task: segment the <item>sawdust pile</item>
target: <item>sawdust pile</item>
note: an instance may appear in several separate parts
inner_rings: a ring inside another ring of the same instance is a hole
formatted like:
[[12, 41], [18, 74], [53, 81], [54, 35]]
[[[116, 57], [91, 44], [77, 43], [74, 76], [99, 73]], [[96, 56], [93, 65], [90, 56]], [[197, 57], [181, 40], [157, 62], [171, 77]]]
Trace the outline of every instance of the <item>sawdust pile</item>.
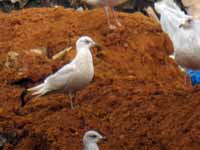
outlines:
[[[82, 12], [78, 12], [61, 8], [53, 9], [43, 9], [28, 9], [8, 14], [0, 13], [0, 88], [0, 133], [7, 137], [7, 143], [4, 148], [6, 150], [70, 150], [82, 150], [82, 137], [85, 131], [89, 129], [97, 129], [102, 131], [109, 139], [107, 143], [101, 145], [101, 150], [197, 150], [200, 146], [200, 105], [198, 87], [194, 89], [185, 87], [184, 82], [184, 76], [179, 70], [176, 64], [168, 56], [172, 51], [172, 45], [166, 34], [162, 32], [160, 26], [151, 19], [146, 17], [139, 13], [131, 14], [120, 13], [120, 19], [124, 27], [115, 31], [109, 31], [102, 9]], [[54, 72], [62, 66], [70, 61], [74, 55], [74, 51], [60, 60], [53, 61], [50, 59], [53, 55], [67, 47], [73, 46], [80, 35], [89, 35], [104, 48], [100, 50], [95, 49], [92, 51], [95, 65], [95, 77], [93, 82], [86, 88], [78, 93], [75, 103], [76, 108], [71, 110], [68, 98], [61, 94], [50, 94], [37, 99], [31, 99], [24, 108], [20, 108], [19, 100], [20, 94], [26, 87], [30, 87], [39, 83], [48, 75]], [[48, 56], [36, 54], [29, 50], [35, 48], [46, 48]], [[11, 52], [15, 54], [8, 57]]]

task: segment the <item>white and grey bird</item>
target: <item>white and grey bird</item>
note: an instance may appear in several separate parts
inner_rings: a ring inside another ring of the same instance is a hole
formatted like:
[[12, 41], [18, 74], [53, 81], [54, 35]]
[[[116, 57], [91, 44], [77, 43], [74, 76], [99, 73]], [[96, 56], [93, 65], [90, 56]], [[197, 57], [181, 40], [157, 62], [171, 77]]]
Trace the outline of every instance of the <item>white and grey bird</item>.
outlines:
[[98, 46], [90, 37], [86, 36], [82, 36], [77, 40], [76, 45], [76, 54], [75, 58], [71, 61], [72, 62], [63, 66], [63, 67], [53, 74], [49, 75], [44, 81], [44, 82], [34, 87], [28, 89], [24, 91], [21, 95], [21, 105], [24, 106], [25, 104], [25, 99], [24, 101], [25, 95], [29, 92], [31, 92], [33, 96], [35, 96], [39, 97], [51, 92], [61, 92], [69, 95], [71, 106], [72, 109], [73, 107], [73, 99], [75, 96], [76, 91], [80, 90], [89, 85], [92, 80], [94, 75], [94, 71], [93, 60], [92, 55], [90, 51], [90, 48]]
[[163, 0], [160, 2], [156, 2], [155, 5], [155, 9], [161, 16], [160, 22], [163, 30], [167, 33], [172, 41], [174, 49], [174, 53], [175, 59], [178, 65], [185, 68], [196, 69], [200, 70], [200, 27], [199, 29], [200, 21], [197, 19], [193, 18], [193, 17], [186, 14], [178, 7], [174, 1], [175, 0]]
[[156, 12], [160, 14], [160, 23], [163, 30], [163, 31], [167, 33], [171, 39], [172, 39], [175, 34], [179, 29], [179, 26], [183, 21], [185, 19], [191, 18], [191, 16], [186, 15], [178, 6], [174, 1], [175, 0], [161, 0], [163, 1], [159, 1], [155, 3], [154, 2], [154, 7], [156, 11]]
[[106, 139], [107, 138], [96, 131], [92, 130], [90, 130], [85, 133], [83, 138], [84, 150], [99, 150], [99, 148], [97, 144], [102, 141], [105, 141]]

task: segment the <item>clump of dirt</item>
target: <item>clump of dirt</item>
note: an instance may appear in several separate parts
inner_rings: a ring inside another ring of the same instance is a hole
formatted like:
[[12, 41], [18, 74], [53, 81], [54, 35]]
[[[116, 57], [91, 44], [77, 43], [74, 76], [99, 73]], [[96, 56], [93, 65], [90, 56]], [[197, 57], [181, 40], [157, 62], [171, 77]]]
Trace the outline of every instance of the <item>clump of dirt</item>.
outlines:
[[[109, 139], [107, 143], [101, 145], [101, 149], [108, 150], [197, 150], [200, 146], [200, 102], [198, 98], [199, 94], [198, 87], [194, 89], [185, 86], [184, 81], [184, 74], [180, 72], [175, 62], [168, 57], [173, 48], [171, 43], [167, 35], [163, 33], [159, 25], [151, 19], [139, 13], [131, 14], [119, 13], [120, 20], [124, 27], [114, 31], [109, 30], [102, 10], [98, 9], [90, 11], [78, 12], [68, 9], [58, 8], [54, 9], [43, 8], [39, 9], [27, 9], [6, 14], [0, 13], [0, 68], [0, 134], [9, 137], [3, 149], [32, 150], [40, 149], [53, 150], [57, 149], [64, 150], [75, 150], [82, 149], [82, 137], [85, 131], [92, 129], [97, 129], [103, 132]], [[19, 101], [21, 92], [27, 87], [30, 87], [39, 83], [48, 75], [54, 72], [62, 66], [70, 61], [74, 55], [74, 50], [62, 60], [53, 61], [49, 58], [66, 47], [74, 46], [76, 40], [82, 35], [89, 35], [103, 47], [102, 50], [92, 49], [95, 68], [95, 77], [93, 82], [86, 88], [78, 92], [75, 102], [75, 109], [70, 109], [69, 100], [64, 94], [51, 94], [29, 101], [25, 107], [21, 109]], [[11, 50], [19, 54], [14, 62], [10, 67], [6, 67], [7, 55]], [[46, 47], [49, 55], [47, 56], [31, 53], [30, 49]]]

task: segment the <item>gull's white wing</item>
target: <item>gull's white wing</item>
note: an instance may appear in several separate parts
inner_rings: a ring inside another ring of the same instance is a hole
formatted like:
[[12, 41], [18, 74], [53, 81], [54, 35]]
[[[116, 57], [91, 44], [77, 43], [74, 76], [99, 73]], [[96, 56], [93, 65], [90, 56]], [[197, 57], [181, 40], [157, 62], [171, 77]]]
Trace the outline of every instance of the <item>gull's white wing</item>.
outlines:
[[70, 78], [71, 74], [72, 76], [76, 70], [76, 66], [73, 64], [68, 64], [64, 66], [55, 73], [51, 75], [47, 78], [46, 78], [44, 82], [46, 90], [49, 91], [61, 89], [65, 87], [66, 85], [67, 87], [67, 83]]
[[161, 16], [160, 19], [161, 26], [164, 32], [165, 31], [169, 35], [171, 39], [172, 39], [175, 34], [179, 29], [179, 25], [183, 22], [183, 20], [191, 18], [191, 16], [185, 14], [177, 5], [174, 1], [175, 0], [162, 0], [164, 1], [156, 2], [155, 5], [155, 9], [160, 15]]

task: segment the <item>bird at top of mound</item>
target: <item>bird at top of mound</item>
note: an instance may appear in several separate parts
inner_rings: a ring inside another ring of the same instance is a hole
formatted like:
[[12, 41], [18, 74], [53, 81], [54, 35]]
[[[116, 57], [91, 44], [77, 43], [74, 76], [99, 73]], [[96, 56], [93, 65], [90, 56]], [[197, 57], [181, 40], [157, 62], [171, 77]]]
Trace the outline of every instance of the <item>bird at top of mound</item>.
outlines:
[[179, 29], [179, 26], [183, 19], [187, 18], [191, 18], [191, 16], [186, 15], [178, 6], [174, 1], [175, 0], [163, 0], [158, 2], [157, 2], [154, 4], [156, 12], [160, 14], [160, 23], [163, 30], [164, 31], [167, 33], [168, 33], [169, 36], [172, 40], [172, 38]]
[[104, 12], [106, 16], [108, 25], [111, 30], [113, 30], [117, 28], [115, 25], [111, 24], [110, 14], [109, 11], [109, 7], [111, 11], [111, 15], [113, 16], [116, 23], [118, 27], [121, 27], [122, 26], [117, 16], [114, 11], [114, 6], [117, 6], [124, 3], [128, 1], [129, 0], [80, 0], [84, 3], [88, 3], [86, 4], [94, 6], [99, 6], [104, 8]]
[[101, 134], [94, 130], [90, 130], [85, 133], [83, 138], [84, 150], [99, 150], [99, 148], [97, 144], [98, 143], [102, 141], [106, 141], [107, 140], [105, 136], [101, 135]]
[[200, 28], [199, 30], [200, 21], [194, 17], [186, 14], [178, 7], [174, 1], [175, 0], [163, 0], [155, 3], [155, 10], [159, 13], [161, 17], [160, 22], [163, 30], [168, 33], [169, 36], [172, 41], [174, 49], [175, 59], [178, 65], [182, 66], [180, 67], [188, 68], [196, 70], [196, 69], [200, 69]]
[[90, 51], [90, 48], [94, 47], [98, 47], [98, 46], [90, 37], [86, 36], [82, 36], [77, 40], [76, 45], [76, 52], [77, 52], [75, 57], [71, 62], [71, 63], [65, 65], [56, 72], [55, 73], [48, 76], [44, 81], [44, 82], [34, 87], [24, 90], [21, 95], [21, 105], [24, 106], [25, 104], [25, 97], [27, 93], [31, 92], [32, 95], [35, 96], [39, 97], [51, 92], [59, 92], [67, 94], [69, 94], [71, 108], [73, 108], [73, 98], [75, 97], [76, 91], [80, 90], [89, 85], [92, 80], [94, 75], [94, 71], [92, 55]]

